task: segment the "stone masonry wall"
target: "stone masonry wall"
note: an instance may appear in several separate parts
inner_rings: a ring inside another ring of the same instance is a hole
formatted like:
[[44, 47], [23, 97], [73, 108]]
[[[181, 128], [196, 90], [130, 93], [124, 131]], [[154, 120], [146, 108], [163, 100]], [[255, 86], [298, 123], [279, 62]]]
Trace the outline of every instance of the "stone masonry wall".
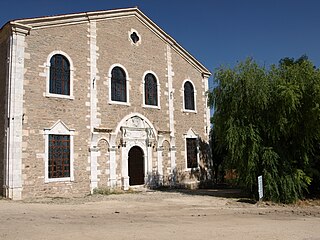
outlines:
[[[100, 127], [105, 127], [115, 130], [120, 121], [126, 116], [134, 112], [141, 114], [148, 118], [157, 130], [169, 130], [168, 85], [167, 87], [166, 52], [166, 44], [144, 25], [134, 17], [97, 22], [97, 44], [99, 57], [97, 63], [99, 77], [97, 83], [98, 99], [97, 110], [101, 123]], [[129, 79], [129, 105], [113, 104], [108, 103], [110, 98], [109, 93], [110, 84], [109, 79], [109, 73], [113, 64], [119, 64], [127, 71]], [[144, 87], [143, 82], [143, 77], [146, 71], [150, 71], [155, 74], [159, 82], [160, 108], [152, 108], [143, 106], [144, 101], [143, 96]], [[138, 46], [134, 45], [128, 35], [133, 28], [140, 36], [140, 43]], [[121, 171], [121, 160], [118, 156], [116, 164], [118, 178]]]
[[[90, 112], [89, 105], [90, 99], [88, 87], [90, 80], [88, 61], [89, 57], [89, 46], [87, 34], [88, 30], [88, 24], [56, 27], [37, 30], [31, 30], [30, 35], [26, 36], [26, 48], [24, 94], [24, 115], [25, 113], [23, 128], [23, 165], [22, 169], [23, 179], [23, 197], [35, 197], [45, 195], [57, 196], [56, 195], [82, 194], [90, 192], [89, 186], [90, 182], [88, 156], [90, 134], [89, 121]], [[74, 182], [66, 182], [44, 183], [45, 167], [45, 141], [43, 132], [45, 128], [50, 128], [59, 120], [63, 121], [69, 129], [75, 129], [74, 144]], [[70, 57], [73, 63], [74, 71], [73, 81], [74, 99], [65, 99], [45, 96], [47, 76], [46, 71], [47, 59], [50, 53], [57, 50], [62, 51]]]
[[[63, 196], [90, 193], [90, 155], [89, 150], [91, 138], [90, 129], [90, 85], [92, 81], [90, 77], [90, 23], [77, 24], [33, 30], [26, 37], [24, 90], [23, 155], [22, 163], [23, 185], [23, 197], [52, 196]], [[95, 86], [97, 90], [97, 127], [115, 130], [120, 121], [126, 116], [132, 113], [139, 113], [149, 119], [157, 131], [169, 132], [169, 104], [167, 58], [167, 44], [148, 28], [133, 16], [96, 22], [97, 64], [97, 75], [95, 79]], [[184, 134], [191, 128], [205, 140], [205, 105], [204, 84], [200, 73], [172, 49], [172, 56], [174, 100], [174, 111], [176, 146], [176, 161], [178, 170], [184, 171], [186, 167]], [[45, 167], [45, 141], [43, 131], [54, 124], [59, 120], [63, 121], [70, 129], [75, 129], [74, 144], [74, 182], [44, 183]], [[47, 57], [54, 51], [62, 51], [70, 57], [73, 63], [74, 84], [74, 99], [67, 99], [51, 97], [46, 97], [47, 65]], [[128, 105], [109, 103], [109, 73], [114, 64], [124, 67], [128, 74], [129, 100]], [[156, 75], [159, 82], [160, 108], [152, 108], [143, 106], [143, 77], [146, 71], [150, 71]], [[191, 80], [195, 86], [197, 93], [196, 99], [197, 113], [183, 113], [183, 81], [187, 79]], [[103, 186], [106, 181], [108, 163], [104, 162], [102, 154], [98, 161], [99, 186]], [[121, 157], [119, 133], [117, 133], [116, 148], [116, 163], [117, 185], [121, 180]], [[164, 170], [167, 179], [169, 174], [168, 169], [170, 164], [169, 135], [165, 137]], [[141, 42], [136, 47], [130, 39], [129, 34], [134, 30], [139, 34]], [[102, 153], [107, 157], [110, 143], [106, 143]], [[155, 147], [153, 154], [155, 160], [157, 156]], [[158, 166], [153, 160], [153, 167]]]
[[[165, 43], [156, 36], [146, 27], [134, 17], [117, 19], [105, 21], [97, 22], [97, 43], [99, 56], [97, 64], [99, 72], [100, 79], [97, 83], [98, 93], [98, 106], [101, 119], [101, 126], [108, 126], [108, 128], [115, 129], [120, 121], [127, 115], [133, 112], [137, 112], [148, 118], [158, 130], [168, 130], [168, 123], [169, 119], [167, 101], [167, 87], [165, 51], [166, 47]], [[129, 98], [130, 106], [117, 104], [109, 104], [109, 83], [108, 72], [113, 64], [121, 64], [127, 70], [129, 79]], [[142, 107], [143, 103], [143, 76], [146, 71], [151, 71], [155, 73], [160, 83], [160, 109]], [[135, 29], [141, 36], [141, 44], [138, 46], [133, 45], [129, 37], [128, 33], [131, 29]]]
[[[198, 177], [196, 176], [192, 176], [192, 172], [186, 171], [186, 154], [185, 139], [184, 134], [186, 134], [190, 127], [197, 134], [202, 141], [207, 141], [207, 137], [205, 133], [206, 119], [206, 112], [205, 108], [206, 104], [205, 88], [201, 73], [194, 68], [192, 68], [188, 62], [184, 60], [174, 51], [172, 51], [173, 70], [175, 74], [173, 78], [173, 86], [175, 93], [174, 107], [175, 111], [174, 115], [176, 136], [176, 152], [177, 158], [176, 162], [177, 170], [183, 174], [184, 170], [187, 178]], [[195, 88], [195, 104], [196, 112], [188, 112], [183, 110], [184, 88], [183, 83], [186, 79], [192, 82]], [[200, 166], [204, 165], [203, 159], [200, 159]]]

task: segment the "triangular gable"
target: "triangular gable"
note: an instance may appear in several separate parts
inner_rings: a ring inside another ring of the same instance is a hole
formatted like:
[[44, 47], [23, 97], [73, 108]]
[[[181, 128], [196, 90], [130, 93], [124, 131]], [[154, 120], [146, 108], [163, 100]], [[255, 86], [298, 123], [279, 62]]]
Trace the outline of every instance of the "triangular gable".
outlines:
[[181, 56], [189, 63], [194, 67], [206, 77], [208, 77], [211, 75], [210, 71], [206, 68], [189, 53], [181, 46], [170, 36], [157, 25], [142, 12], [136, 7], [135, 8], [117, 9], [113, 10], [101, 11], [87, 12], [71, 14], [42, 17], [32, 18], [17, 20], [12, 21], [7, 24], [13, 26], [17, 25], [26, 27], [31, 29], [35, 29], [53, 27], [61, 25], [69, 25], [82, 23], [87, 22], [94, 20], [98, 21], [117, 18], [127, 17], [134, 16], [138, 18], [140, 22], [150, 29], [151, 31], [168, 44]]
[[189, 129], [185, 135], [186, 138], [197, 138], [198, 137], [198, 133], [197, 135], [196, 132], [191, 128], [189, 128]]
[[75, 131], [73, 130], [68, 128], [64, 122], [60, 120], [59, 120], [50, 128], [44, 129], [45, 133], [52, 134], [71, 134], [69, 133]]

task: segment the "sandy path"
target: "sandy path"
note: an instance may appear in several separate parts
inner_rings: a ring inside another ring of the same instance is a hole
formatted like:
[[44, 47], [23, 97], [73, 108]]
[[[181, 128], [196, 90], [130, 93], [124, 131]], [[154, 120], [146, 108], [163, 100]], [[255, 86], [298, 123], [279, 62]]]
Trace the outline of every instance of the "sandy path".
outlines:
[[320, 206], [299, 207], [274, 205], [276, 206], [257, 205], [237, 202], [237, 199], [208, 196], [201, 196], [176, 193], [150, 192], [143, 193], [102, 196], [96, 196], [77, 199], [47, 199], [28, 202], [16, 202], [0, 200], [0, 239], [49, 239], [133, 239], [250, 239], [297, 239], [320, 240]]

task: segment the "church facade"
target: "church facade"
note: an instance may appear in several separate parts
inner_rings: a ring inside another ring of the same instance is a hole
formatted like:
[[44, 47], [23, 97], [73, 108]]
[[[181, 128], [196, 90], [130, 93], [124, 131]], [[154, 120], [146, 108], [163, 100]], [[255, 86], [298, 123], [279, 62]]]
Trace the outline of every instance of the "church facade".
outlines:
[[210, 123], [210, 111], [207, 104], [208, 79], [211, 73], [190, 54], [137, 8], [80, 13], [10, 21], [1, 28], [0, 33], [0, 128], [0, 184], [3, 196], [16, 200], [31, 197], [84, 195], [100, 188], [121, 188], [125, 190], [137, 185], [153, 186], [182, 184], [199, 181], [199, 172], [208, 171], [205, 161]]

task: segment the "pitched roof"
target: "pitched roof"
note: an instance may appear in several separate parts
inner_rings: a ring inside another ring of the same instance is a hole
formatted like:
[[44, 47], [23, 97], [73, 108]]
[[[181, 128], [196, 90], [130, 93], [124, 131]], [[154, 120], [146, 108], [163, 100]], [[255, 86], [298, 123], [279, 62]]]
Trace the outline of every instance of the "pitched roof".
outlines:
[[40, 17], [32, 18], [20, 19], [11, 21], [4, 26], [1, 30], [7, 25], [11, 25], [13, 27], [17, 26], [21, 27], [25, 29], [37, 29], [57, 26], [62, 25], [69, 25], [82, 23], [94, 20], [98, 21], [100, 20], [113, 19], [117, 18], [135, 16], [143, 24], [147, 27], [161, 39], [165, 42], [171, 45], [174, 50], [188, 62], [201, 72], [203, 74], [209, 77], [211, 75], [210, 71], [199, 62], [169, 35], [164, 31], [141, 11], [136, 7], [132, 8], [116, 9], [111, 10], [97, 11], [77, 13], [60, 15]]

